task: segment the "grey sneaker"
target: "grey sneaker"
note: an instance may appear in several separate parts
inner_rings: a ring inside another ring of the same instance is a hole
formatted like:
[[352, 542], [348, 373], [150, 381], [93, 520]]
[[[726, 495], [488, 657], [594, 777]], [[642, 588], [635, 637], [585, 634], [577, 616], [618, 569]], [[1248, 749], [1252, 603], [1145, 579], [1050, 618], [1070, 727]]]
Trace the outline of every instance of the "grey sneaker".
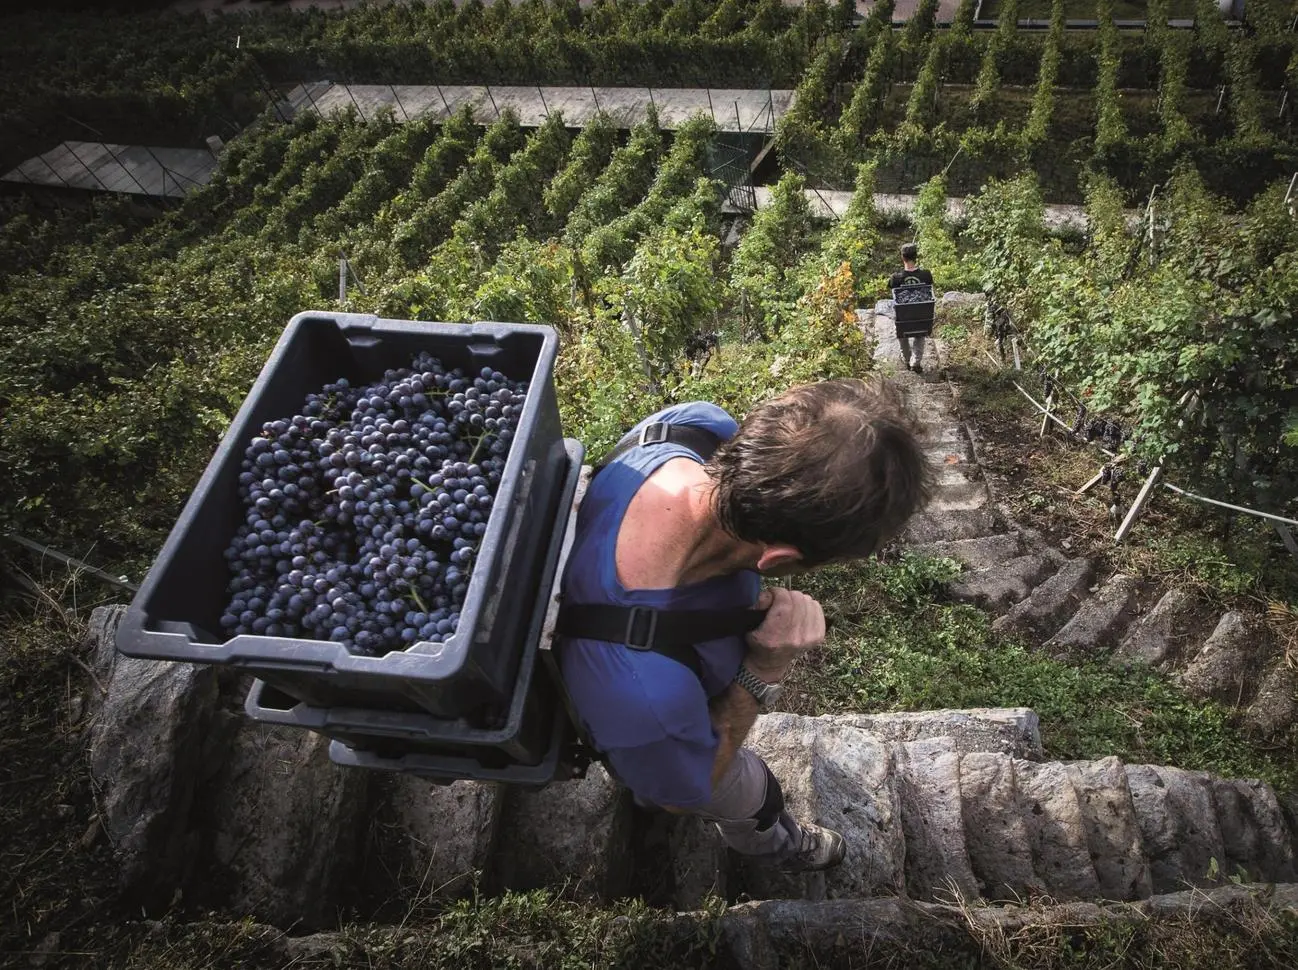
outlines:
[[923, 374], [923, 369], [921, 363], [917, 361], [909, 367], [914, 373], [919, 374]]
[[801, 835], [800, 846], [792, 853], [779, 863], [779, 870], [788, 873], [815, 872], [832, 868], [840, 864], [845, 857], [846, 849], [845, 841], [841, 834], [833, 830], [811, 823], [800, 823]]

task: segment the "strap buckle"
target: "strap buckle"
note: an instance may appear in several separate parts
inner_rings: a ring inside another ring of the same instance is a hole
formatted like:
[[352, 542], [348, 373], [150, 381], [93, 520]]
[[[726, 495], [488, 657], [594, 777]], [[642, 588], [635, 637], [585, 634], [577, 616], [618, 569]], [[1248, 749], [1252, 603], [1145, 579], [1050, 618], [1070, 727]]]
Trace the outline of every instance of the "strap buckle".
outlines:
[[651, 650], [655, 638], [658, 619], [658, 610], [637, 606], [629, 609], [624, 641], [625, 646], [640, 651], [647, 651]]
[[664, 422], [657, 422], [645, 426], [642, 430], [640, 436], [639, 444], [644, 445], [655, 444], [665, 442], [669, 440], [669, 433], [670, 425]]

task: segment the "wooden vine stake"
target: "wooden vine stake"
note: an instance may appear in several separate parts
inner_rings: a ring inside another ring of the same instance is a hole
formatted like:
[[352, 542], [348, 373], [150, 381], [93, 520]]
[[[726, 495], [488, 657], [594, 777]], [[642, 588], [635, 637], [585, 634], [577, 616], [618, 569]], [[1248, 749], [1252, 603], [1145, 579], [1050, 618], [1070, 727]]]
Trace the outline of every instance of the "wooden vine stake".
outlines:
[[1039, 439], [1043, 438], [1051, 417], [1050, 413], [1053, 397], [1053, 390], [1046, 397], [1043, 413], [1043, 417], [1039, 434]]
[[1163, 469], [1161, 465], [1155, 467], [1141, 489], [1118, 529], [1115, 538], [1115, 543], [1121, 543], [1130, 532], [1144, 507], [1147, 503], [1154, 487], [1161, 477]]

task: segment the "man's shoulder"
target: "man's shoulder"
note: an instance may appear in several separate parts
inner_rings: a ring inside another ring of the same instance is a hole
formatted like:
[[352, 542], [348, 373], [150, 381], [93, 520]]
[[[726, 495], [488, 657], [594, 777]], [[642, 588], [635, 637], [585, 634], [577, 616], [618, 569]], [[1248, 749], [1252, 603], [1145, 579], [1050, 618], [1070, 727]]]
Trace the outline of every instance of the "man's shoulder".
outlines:
[[670, 424], [686, 424], [706, 427], [737, 426], [735, 418], [724, 409], [714, 403], [700, 400], [680, 403], [661, 410], [650, 416], [642, 423], [664, 422]]

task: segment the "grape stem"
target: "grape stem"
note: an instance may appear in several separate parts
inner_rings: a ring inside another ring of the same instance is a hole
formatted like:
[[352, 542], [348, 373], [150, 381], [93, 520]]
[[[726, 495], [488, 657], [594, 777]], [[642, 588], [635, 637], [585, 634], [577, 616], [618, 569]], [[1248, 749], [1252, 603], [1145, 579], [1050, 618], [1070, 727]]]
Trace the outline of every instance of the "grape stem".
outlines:
[[411, 587], [411, 594], [420, 608], [421, 612], [425, 613], [429, 613], [427, 606], [420, 596], [417, 590]]
[[418, 484], [431, 494], [435, 494], [439, 491], [445, 491], [445, 486], [443, 485], [436, 489], [412, 474], [410, 477], [412, 481]]
[[469, 459], [469, 464], [473, 464], [477, 458], [479, 449], [488, 436], [487, 432], [480, 435], [475, 443], [475, 447]]

